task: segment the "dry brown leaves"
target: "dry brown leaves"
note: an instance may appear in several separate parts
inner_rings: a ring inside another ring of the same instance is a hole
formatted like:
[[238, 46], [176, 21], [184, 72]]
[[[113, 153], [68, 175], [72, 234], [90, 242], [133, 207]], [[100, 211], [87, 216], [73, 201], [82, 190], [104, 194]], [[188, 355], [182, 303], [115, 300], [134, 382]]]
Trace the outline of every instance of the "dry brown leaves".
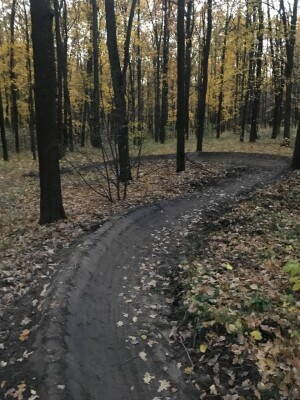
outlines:
[[214, 377], [203, 398], [210, 393], [226, 398], [251, 399], [283, 399], [296, 400], [300, 397], [300, 293], [292, 290], [289, 278], [283, 270], [285, 263], [290, 260], [300, 260], [300, 200], [299, 173], [295, 172], [285, 181], [260, 192], [247, 201], [242, 202], [236, 207], [217, 221], [209, 235], [207, 245], [200, 257], [195, 257], [182, 268], [183, 283], [185, 288], [183, 299], [185, 305], [193, 319], [193, 337], [198, 336], [195, 363], [201, 378], [206, 365], [206, 373], [211, 368]]

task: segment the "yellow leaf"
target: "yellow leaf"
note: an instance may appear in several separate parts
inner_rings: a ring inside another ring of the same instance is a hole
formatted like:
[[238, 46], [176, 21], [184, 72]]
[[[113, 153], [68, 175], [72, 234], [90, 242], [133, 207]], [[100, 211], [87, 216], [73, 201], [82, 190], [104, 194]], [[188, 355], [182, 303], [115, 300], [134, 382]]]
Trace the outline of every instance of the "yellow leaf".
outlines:
[[252, 290], [258, 290], [258, 288], [257, 284], [251, 284], [250, 287]]
[[228, 270], [233, 270], [233, 266], [231, 264], [227, 263], [223, 265], [225, 266], [224, 267]]
[[235, 324], [226, 324], [226, 329], [229, 334], [234, 333], [237, 331], [237, 326], [236, 328]]
[[257, 341], [258, 341], [262, 340], [262, 336], [260, 331], [256, 330], [255, 330], [250, 333], [250, 334], [253, 339]]
[[201, 353], [205, 353], [208, 347], [207, 344], [201, 344], [199, 347], [199, 349]]
[[193, 372], [193, 368], [191, 367], [187, 367], [184, 369], [184, 373], [187, 375], [189, 375]]
[[19, 340], [23, 342], [27, 340], [29, 336], [30, 332], [30, 330], [28, 329], [26, 329], [20, 334], [19, 339]]

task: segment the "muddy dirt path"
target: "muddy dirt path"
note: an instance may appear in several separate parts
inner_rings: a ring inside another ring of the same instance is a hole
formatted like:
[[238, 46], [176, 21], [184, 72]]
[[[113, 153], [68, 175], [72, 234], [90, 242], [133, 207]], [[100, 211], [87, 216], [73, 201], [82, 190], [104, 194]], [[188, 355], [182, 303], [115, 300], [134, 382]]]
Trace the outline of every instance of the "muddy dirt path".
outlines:
[[[177, 244], [177, 239], [187, 234], [189, 227], [200, 219], [211, 218], [213, 213], [233, 203], [250, 192], [284, 176], [288, 169], [289, 159], [274, 156], [230, 154], [211, 154], [193, 157], [194, 161], [219, 161], [236, 168], [233, 173], [209, 186], [204, 187], [202, 191], [181, 199], [160, 202], [151, 206], [137, 208], [124, 215], [112, 219], [96, 232], [88, 236], [86, 240], [77, 245], [61, 263], [61, 270], [52, 286], [48, 304], [37, 337], [31, 367], [39, 383], [38, 393], [43, 400], [127, 400], [198, 399], [197, 393], [185, 380], [177, 357], [169, 342], [172, 323], [169, 317], [171, 311], [161, 288], [169, 284], [159, 269], [163, 258]], [[168, 232], [169, 240], [160, 246], [159, 239], [162, 232]]]

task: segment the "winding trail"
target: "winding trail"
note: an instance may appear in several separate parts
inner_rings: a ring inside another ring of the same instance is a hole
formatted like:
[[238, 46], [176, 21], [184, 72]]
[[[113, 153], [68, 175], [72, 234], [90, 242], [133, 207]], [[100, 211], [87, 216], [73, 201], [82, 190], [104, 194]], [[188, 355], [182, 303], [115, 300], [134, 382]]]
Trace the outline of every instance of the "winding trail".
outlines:
[[[41, 326], [38, 332], [32, 364], [32, 368], [39, 383], [39, 395], [42, 400], [139, 400], [166, 399], [191, 400], [199, 398], [192, 386], [186, 383], [177, 364], [178, 360], [169, 342], [171, 307], [165, 302], [162, 287], [167, 284], [159, 269], [154, 273], [157, 266], [163, 265], [165, 254], [172, 254], [172, 249], [180, 246], [180, 240], [184, 238], [190, 227], [201, 218], [209, 223], [208, 215], [231, 204], [255, 189], [277, 180], [288, 171], [289, 159], [281, 157], [261, 155], [207, 153], [200, 156], [193, 155], [194, 161], [222, 161], [229, 167], [238, 167], [235, 173], [221, 179], [212, 186], [205, 186], [201, 191], [180, 199], [160, 202], [151, 206], [137, 208], [121, 216], [113, 218], [95, 233], [88, 235], [86, 239], [71, 250], [61, 263], [61, 270], [53, 284]], [[161, 379], [171, 383], [171, 389], [158, 392]], [[146, 372], [155, 377], [148, 385], [143, 380]], [[163, 281], [158, 287], [151, 281], [158, 276]]]

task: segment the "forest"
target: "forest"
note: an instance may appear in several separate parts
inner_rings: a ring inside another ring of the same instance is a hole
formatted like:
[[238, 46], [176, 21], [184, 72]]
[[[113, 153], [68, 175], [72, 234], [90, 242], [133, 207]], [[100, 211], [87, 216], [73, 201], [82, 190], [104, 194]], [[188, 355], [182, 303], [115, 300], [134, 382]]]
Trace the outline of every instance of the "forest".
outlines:
[[300, 400], [300, 23], [299, 0], [0, 0], [0, 400], [39, 400]]

